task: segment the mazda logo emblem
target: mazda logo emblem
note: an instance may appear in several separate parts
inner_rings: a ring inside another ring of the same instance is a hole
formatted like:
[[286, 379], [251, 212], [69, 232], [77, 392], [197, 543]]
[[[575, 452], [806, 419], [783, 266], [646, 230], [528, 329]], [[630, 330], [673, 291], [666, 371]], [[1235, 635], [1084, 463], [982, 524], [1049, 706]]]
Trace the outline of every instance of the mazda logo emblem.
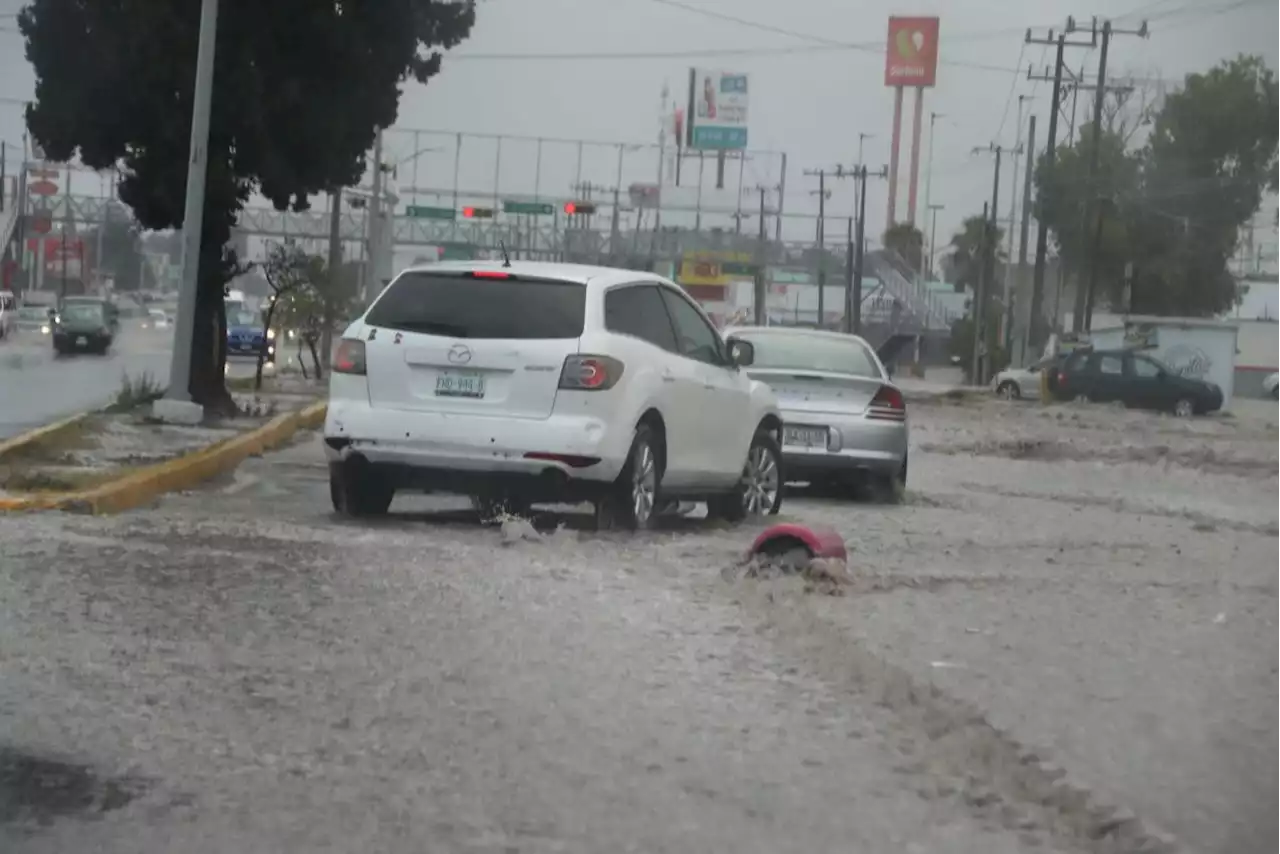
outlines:
[[448, 361], [453, 364], [466, 364], [472, 359], [472, 352], [466, 345], [460, 344], [455, 344], [448, 350], [447, 355]]

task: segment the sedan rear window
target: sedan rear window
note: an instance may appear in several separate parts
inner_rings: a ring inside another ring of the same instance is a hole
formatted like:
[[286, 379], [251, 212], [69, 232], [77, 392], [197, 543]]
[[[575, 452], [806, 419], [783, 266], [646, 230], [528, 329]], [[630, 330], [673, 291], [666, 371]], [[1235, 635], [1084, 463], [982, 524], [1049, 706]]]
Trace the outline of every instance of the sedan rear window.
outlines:
[[732, 337], [750, 342], [755, 347], [752, 368], [802, 371], [806, 370], [839, 373], [878, 379], [883, 376], [866, 346], [851, 338], [846, 340], [808, 334], [771, 332], [756, 334], [737, 332]]
[[570, 339], [580, 337], [584, 328], [585, 288], [582, 284], [557, 280], [519, 278], [499, 279], [428, 273], [406, 273], [392, 283], [370, 310], [365, 320], [369, 325], [404, 331], [471, 339]]

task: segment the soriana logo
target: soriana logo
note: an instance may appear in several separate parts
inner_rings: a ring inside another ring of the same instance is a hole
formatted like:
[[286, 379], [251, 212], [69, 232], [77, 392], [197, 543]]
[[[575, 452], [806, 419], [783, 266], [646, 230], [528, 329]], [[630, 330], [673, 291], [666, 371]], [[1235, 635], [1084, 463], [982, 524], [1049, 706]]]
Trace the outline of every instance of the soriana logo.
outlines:
[[907, 17], [889, 17], [888, 42], [886, 54], [885, 85], [893, 87], [931, 87], [935, 85], [938, 59], [939, 18]]

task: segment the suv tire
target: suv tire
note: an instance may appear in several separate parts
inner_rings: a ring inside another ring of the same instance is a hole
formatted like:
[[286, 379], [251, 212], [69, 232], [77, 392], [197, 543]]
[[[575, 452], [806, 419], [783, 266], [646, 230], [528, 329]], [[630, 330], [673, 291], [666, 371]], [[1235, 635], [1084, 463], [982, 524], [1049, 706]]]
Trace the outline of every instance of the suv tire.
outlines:
[[596, 527], [602, 531], [616, 526], [631, 530], [650, 530], [656, 527], [660, 518], [663, 501], [661, 497], [661, 484], [663, 473], [661, 443], [656, 433], [646, 424], [640, 424], [637, 428], [626, 462], [622, 470], [607, 494], [597, 501], [595, 507]]
[[349, 461], [330, 464], [330, 495], [334, 511], [340, 515], [351, 518], [363, 518], [386, 515], [396, 490], [364, 464]]
[[767, 431], [761, 430], [756, 432], [750, 445], [739, 483], [732, 491], [713, 498], [707, 502], [708, 518], [719, 519], [733, 523], [740, 522], [751, 516], [777, 515], [781, 507], [784, 484], [782, 452], [775, 437]]

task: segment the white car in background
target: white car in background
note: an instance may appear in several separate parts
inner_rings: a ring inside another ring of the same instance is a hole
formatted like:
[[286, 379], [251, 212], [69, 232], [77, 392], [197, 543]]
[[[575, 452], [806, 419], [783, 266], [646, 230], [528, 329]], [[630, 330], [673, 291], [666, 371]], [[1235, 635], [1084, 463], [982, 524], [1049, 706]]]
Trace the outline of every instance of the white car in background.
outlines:
[[149, 328], [157, 330], [169, 330], [172, 326], [172, 322], [169, 316], [162, 310], [153, 308], [148, 310], [146, 319], [143, 322], [143, 328]]
[[1263, 388], [1265, 393], [1274, 399], [1280, 399], [1280, 373], [1272, 373], [1263, 380]]
[[1024, 368], [1009, 368], [996, 374], [992, 381], [992, 388], [998, 396], [1009, 400], [1026, 399], [1038, 400], [1041, 395], [1041, 382], [1043, 370], [1055, 364], [1057, 359], [1050, 357], [1040, 360]]
[[397, 490], [470, 494], [480, 509], [521, 512], [532, 503], [594, 503], [598, 526], [652, 527], [664, 510], [681, 501], [706, 501], [710, 515], [732, 521], [778, 512], [782, 499], [781, 418], [774, 392], [742, 371], [754, 354], [749, 343], [728, 347], [701, 308], [674, 283], [648, 273], [609, 268], [547, 263], [447, 262], [406, 269], [343, 334], [333, 361], [324, 436], [334, 509], [345, 516], [385, 514]]

